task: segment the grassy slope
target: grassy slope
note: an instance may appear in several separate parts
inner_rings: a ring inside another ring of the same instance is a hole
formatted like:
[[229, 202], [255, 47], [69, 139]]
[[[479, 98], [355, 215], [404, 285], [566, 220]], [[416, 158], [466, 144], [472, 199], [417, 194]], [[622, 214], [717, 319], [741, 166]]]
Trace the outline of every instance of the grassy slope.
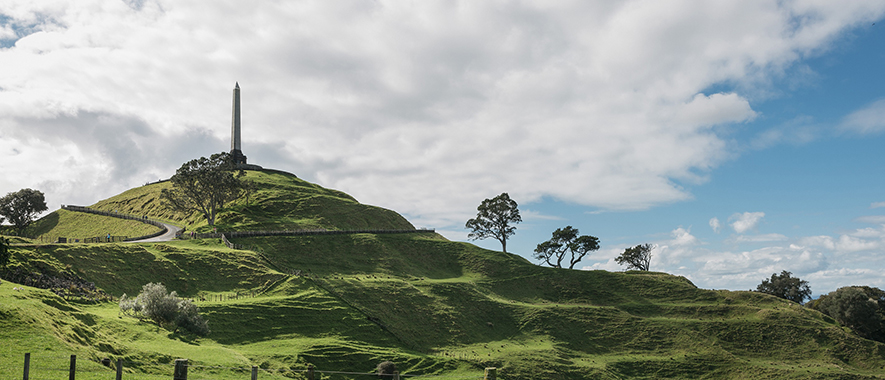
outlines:
[[50, 242], [56, 241], [58, 237], [66, 237], [70, 239], [83, 239], [89, 237], [96, 237], [108, 235], [134, 237], [143, 236], [158, 232], [161, 228], [133, 220], [128, 220], [84, 213], [76, 212], [60, 209], [51, 213], [32, 224], [27, 230], [25, 234], [29, 236], [35, 236], [37, 240]]
[[[393, 211], [362, 204], [343, 192], [327, 189], [300, 179], [293, 175], [274, 171], [246, 171], [245, 179], [255, 184], [256, 190], [247, 197], [228, 205], [217, 216], [216, 225], [219, 231], [236, 230], [287, 230], [323, 228], [333, 230], [362, 229], [410, 229], [414, 228], [408, 221]], [[116, 211], [140, 215], [145, 214], [151, 217], [173, 221], [199, 231], [211, 231], [201, 215], [195, 214], [187, 215], [171, 211], [163, 207], [159, 197], [162, 189], [172, 186], [168, 181], [132, 189], [114, 197], [99, 202], [90, 207], [106, 211]]]
[[[380, 235], [368, 234], [237, 239], [254, 250], [229, 250], [214, 239], [151, 244], [61, 245], [23, 245], [13, 249], [13, 264], [48, 273], [69, 272], [87, 278], [114, 295], [135, 294], [145, 282], [161, 282], [185, 296], [197, 297], [213, 331], [208, 338], [196, 338], [163, 330], [130, 318], [119, 318], [116, 305], [73, 305], [43, 290], [12, 291], [13, 283], [0, 283], [0, 338], [6, 343], [0, 353], [0, 373], [20, 375], [21, 353], [31, 352], [64, 368], [67, 355], [75, 351], [84, 361], [103, 357], [124, 358], [134, 370], [168, 378], [170, 360], [185, 356], [198, 365], [247, 368], [256, 365], [277, 370], [260, 378], [297, 377], [309, 362], [324, 370], [368, 372], [381, 360], [392, 359], [407, 373], [477, 376], [485, 366], [498, 366], [503, 379], [659, 378], [884, 378], [885, 346], [856, 337], [818, 313], [760, 293], [699, 290], [683, 278], [659, 273], [556, 270], [535, 266], [522, 258], [447, 240], [433, 233]], [[267, 187], [253, 195], [254, 206], [236, 205], [229, 215], [241, 215], [232, 226], [317, 224], [331, 229], [405, 225], [386, 210], [365, 208], [348, 197], [281, 174], [249, 172], [250, 177]], [[194, 368], [207, 378], [246, 378], [235, 370]], [[126, 201], [118, 196], [98, 204], [155, 204], [149, 197], [135, 194], [139, 201]], [[99, 378], [106, 369], [84, 363], [97, 372], [77, 378]], [[260, 296], [221, 300], [235, 293]], [[334, 212], [326, 214], [314, 205], [321, 204]], [[162, 184], [131, 190], [144, 192]], [[285, 216], [273, 222], [274, 212]]]

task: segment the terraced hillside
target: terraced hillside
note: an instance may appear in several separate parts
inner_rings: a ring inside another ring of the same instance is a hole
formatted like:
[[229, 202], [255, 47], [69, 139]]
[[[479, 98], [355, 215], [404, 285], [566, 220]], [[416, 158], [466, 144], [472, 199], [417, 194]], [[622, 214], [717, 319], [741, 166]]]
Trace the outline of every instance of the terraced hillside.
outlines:
[[[377, 207], [361, 204], [350, 196], [340, 191], [327, 189], [300, 179], [293, 175], [283, 172], [269, 170], [265, 171], [246, 171], [245, 179], [253, 184], [255, 190], [248, 196], [229, 205], [218, 214], [216, 225], [219, 231], [238, 230], [288, 230], [309, 229], [354, 230], [371, 228], [378, 229], [414, 229], [407, 220], [395, 212]], [[170, 182], [160, 182], [129, 190], [117, 196], [98, 202], [90, 207], [100, 210], [143, 215], [187, 226], [189, 230], [208, 231], [213, 230], [198, 214], [186, 215], [164, 208], [159, 196], [162, 190], [171, 186]]]
[[[67, 274], [86, 278], [115, 296], [134, 294], [147, 282], [163, 282], [171, 290], [195, 299], [209, 321], [211, 335], [200, 338], [120, 316], [116, 304], [67, 301], [49, 292], [6, 282], [0, 285], [0, 340], [0, 374], [21, 376], [21, 356], [28, 351], [49, 362], [76, 352], [89, 370], [77, 379], [106, 378], [113, 371], [94, 363], [103, 358], [122, 358], [138, 379], [169, 378], [171, 360], [185, 356], [195, 365], [191, 373], [198, 378], [231, 379], [248, 378], [242, 368], [262, 367], [261, 378], [304, 378], [303, 370], [310, 364], [321, 370], [364, 374], [325, 373], [323, 379], [364, 379], [381, 360], [393, 360], [404, 374], [478, 378], [485, 367], [497, 367], [499, 379], [762, 378], [829, 379], [885, 378], [885, 345], [859, 338], [820, 313], [760, 293], [700, 290], [683, 278], [662, 273], [563, 270], [536, 266], [517, 256], [450, 241], [434, 233], [411, 233], [235, 238], [250, 250], [231, 250], [216, 239], [130, 244], [15, 245], [11, 265], [50, 275]], [[251, 173], [260, 188], [255, 195], [226, 211], [227, 228], [321, 226], [328, 229], [410, 227], [394, 212], [361, 205], [351, 198], [278, 173]], [[95, 207], [117, 207], [169, 218], [148, 195], [158, 183], [98, 203]]]

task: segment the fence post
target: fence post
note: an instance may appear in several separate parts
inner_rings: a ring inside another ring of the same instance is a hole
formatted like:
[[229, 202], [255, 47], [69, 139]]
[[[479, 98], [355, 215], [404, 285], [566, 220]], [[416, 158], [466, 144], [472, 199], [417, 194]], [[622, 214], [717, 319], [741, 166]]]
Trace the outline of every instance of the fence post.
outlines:
[[496, 367], [489, 367], [485, 369], [485, 375], [484, 380], [496, 380]]
[[30, 353], [25, 353], [24, 365], [23, 380], [29, 380], [29, 371], [30, 357]]
[[257, 380], [258, 378], [258, 367], [256, 366], [252, 366], [252, 369], [251, 380]]
[[173, 380], [187, 380], [187, 365], [188, 359], [176, 359], [175, 362], [174, 372], [173, 376]]
[[398, 371], [394, 371], [392, 378], [392, 380], [400, 380], [399, 372]]
[[307, 374], [307, 380], [315, 380], [314, 375], [314, 369], [313, 365], [308, 365]]
[[70, 359], [69, 376], [69, 380], [75, 380], [76, 366], [76, 355], [71, 355]]
[[116, 380], [122, 380], [122, 377], [123, 363], [122, 359], [118, 359], [117, 361], [116, 372]]

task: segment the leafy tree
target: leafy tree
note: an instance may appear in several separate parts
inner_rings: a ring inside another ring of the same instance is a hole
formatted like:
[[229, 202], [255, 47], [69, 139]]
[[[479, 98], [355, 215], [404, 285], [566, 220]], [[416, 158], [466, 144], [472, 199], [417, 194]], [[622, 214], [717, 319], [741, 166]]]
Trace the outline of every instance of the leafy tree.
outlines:
[[841, 288], [822, 296], [818, 299], [809, 303], [808, 307], [819, 311], [833, 318], [842, 325], [850, 328], [860, 336], [885, 343], [885, 291], [874, 287], [862, 286], [851, 286]]
[[249, 187], [241, 178], [245, 173], [241, 170], [237, 171], [229, 153], [217, 153], [208, 158], [203, 157], [189, 161], [181, 166], [171, 178], [173, 189], [163, 189], [161, 196], [165, 204], [178, 211], [185, 212], [198, 212], [202, 214], [210, 225], [214, 225], [217, 211], [227, 203], [235, 200], [245, 195]]
[[512, 225], [522, 221], [519, 212], [517, 203], [509, 197], [508, 193], [503, 193], [491, 199], [485, 199], [477, 208], [477, 217], [467, 221], [465, 227], [472, 230], [467, 237], [472, 240], [485, 239], [491, 237], [499, 241], [502, 245], [503, 252], [506, 253], [506, 243], [508, 238], [515, 234], [516, 227]]
[[569, 269], [573, 269], [576, 264], [588, 253], [599, 249], [599, 241], [597, 237], [586, 235], [579, 235], [579, 230], [570, 226], [553, 231], [551, 240], [539, 243], [534, 251], [534, 257], [539, 260], [542, 260], [552, 267], [558, 268], [562, 268], [562, 261], [569, 255]]
[[24, 230], [34, 219], [38, 214], [48, 209], [42, 192], [28, 188], [15, 192], [11, 192], [0, 199], [0, 214], [13, 225], [19, 236]]
[[11, 257], [11, 253], [9, 251], [9, 240], [3, 237], [0, 237], [0, 267], [5, 267], [8, 263]]
[[621, 265], [628, 264], [628, 269], [635, 269], [643, 271], [648, 271], [650, 267], [650, 262], [652, 255], [653, 245], [647, 244], [642, 244], [628, 248], [616, 258], [617, 263]]
[[802, 280], [797, 277], [793, 277], [791, 272], [784, 270], [780, 275], [776, 274], [772, 274], [771, 278], [763, 280], [757, 287], [757, 291], [769, 294], [802, 304], [805, 299], [811, 299], [811, 290], [807, 281]]
[[141, 292], [135, 299], [129, 298], [124, 294], [119, 303], [121, 313], [136, 317], [151, 320], [159, 326], [174, 326], [176, 332], [181, 329], [203, 336], [208, 335], [210, 331], [207, 322], [199, 313], [199, 309], [189, 300], [179, 298], [175, 292], [167, 293], [165, 286], [159, 283], [149, 283], [144, 285]]

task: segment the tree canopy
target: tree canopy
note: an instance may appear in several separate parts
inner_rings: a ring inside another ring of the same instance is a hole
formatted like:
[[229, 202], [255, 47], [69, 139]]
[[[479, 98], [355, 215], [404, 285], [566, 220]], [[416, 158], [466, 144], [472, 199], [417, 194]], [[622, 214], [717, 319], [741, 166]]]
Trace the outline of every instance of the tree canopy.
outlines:
[[617, 263], [621, 265], [627, 264], [628, 268], [626, 269], [634, 269], [644, 271], [648, 271], [650, 267], [650, 262], [654, 246], [647, 244], [642, 244], [628, 248], [616, 258]]
[[11, 192], [0, 199], [0, 216], [4, 217], [15, 229], [17, 234], [21, 234], [24, 230], [34, 219], [38, 215], [42, 212], [48, 209], [42, 192], [28, 188], [15, 192]]
[[483, 200], [477, 208], [477, 217], [466, 221], [465, 228], [472, 230], [468, 235], [469, 239], [474, 240], [490, 238], [494, 238], [501, 243], [503, 252], [506, 253], [506, 243], [509, 237], [515, 234], [516, 227], [512, 225], [522, 222], [521, 217], [519, 212], [517, 203], [509, 197], [508, 193], [503, 193], [493, 198]]
[[885, 342], [885, 291], [878, 288], [865, 286], [850, 286], [840, 288], [809, 303], [808, 307], [819, 311], [831, 317], [841, 324], [850, 328], [860, 336], [881, 342]]
[[776, 274], [772, 274], [770, 279], [765, 279], [757, 287], [757, 291], [769, 294], [799, 303], [803, 303], [805, 299], [811, 299], [811, 290], [807, 281], [802, 280], [797, 277], [793, 277], [791, 272], [783, 270], [780, 275]]
[[579, 230], [569, 225], [564, 228], [560, 228], [554, 231], [550, 240], [538, 244], [534, 252], [534, 257], [539, 260], [542, 260], [551, 267], [562, 268], [562, 261], [569, 256], [569, 269], [573, 269], [575, 264], [582, 260], [588, 253], [599, 249], [599, 238], [588, 235], [579, 235]]
[[9, 251], [9, 240], [3, 237], [0, 237], [0, 267], [5, 267], [8, 263], [11, 257], [11, 253]]
[[241, 178], [245, 173], [241, 170], [237, 170], [228, 153], [217, 153], [208, 158], [203, 157], [189, 161], [181, 166], [171, 178], [173, 189], [163, 189], [162, 198], [166, 205], [176, 210], [184, 212], [197, 212], [203, 215], [210, 226], [215, 224], [215, 218], [218, 210], [227, 203], [240, 198], [248, 191], [248, 186]]

